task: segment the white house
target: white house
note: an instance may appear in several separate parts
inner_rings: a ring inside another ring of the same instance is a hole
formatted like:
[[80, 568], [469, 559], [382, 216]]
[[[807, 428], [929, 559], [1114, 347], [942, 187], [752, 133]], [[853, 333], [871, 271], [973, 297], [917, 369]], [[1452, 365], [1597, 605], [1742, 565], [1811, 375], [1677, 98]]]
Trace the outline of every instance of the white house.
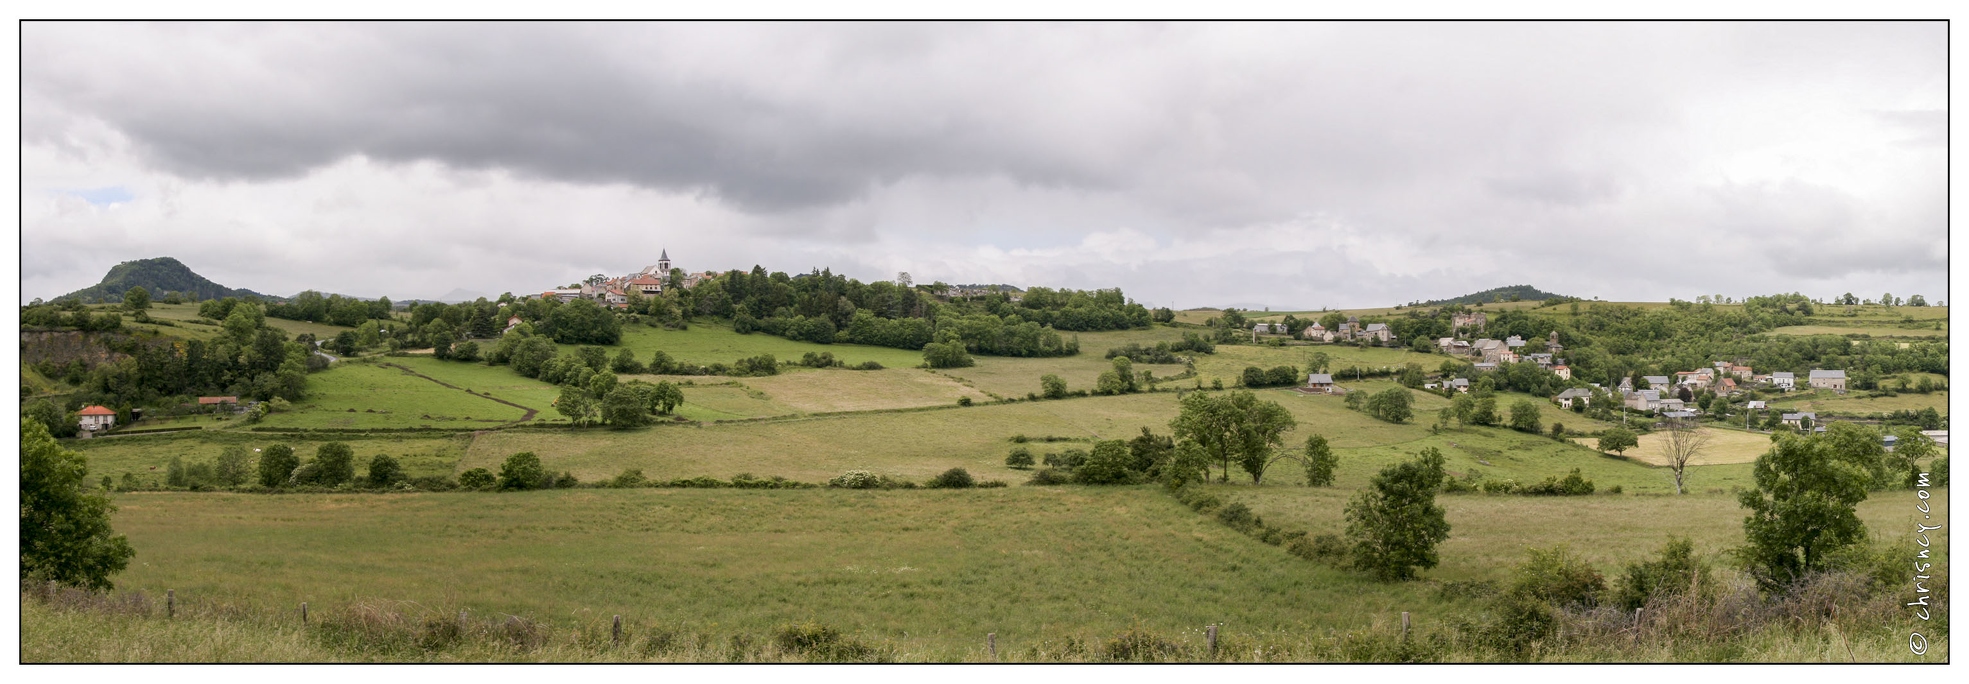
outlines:
[[1575, 401], [1583, 404], [1590, 404], [1590, 391], [1583, 388], [1571, 388], [1563, 391], [1554, 397], [1554, 401], [1559, 404], [1562, 408], [1571, 409]]
[[1770, 377], [1770, 381], [1773, 386], [1788, 392], [1795, 389], [1795, 375], [1791, 372], [1773, 372]]
[[1333, 393], [1336, 387], [1332, 375], [1321, 373], [1319, 374], [1309, 374], [1309, 378], [1305, 387], [1307, 391], [1311, 392], [1328, 393]]
[[79, 410], [79, 427], [84, 438], [92, 436], [95, 432], [112, 428], [115, 423], [116, 412], [103, 406], [97, 405], [91, 405]]

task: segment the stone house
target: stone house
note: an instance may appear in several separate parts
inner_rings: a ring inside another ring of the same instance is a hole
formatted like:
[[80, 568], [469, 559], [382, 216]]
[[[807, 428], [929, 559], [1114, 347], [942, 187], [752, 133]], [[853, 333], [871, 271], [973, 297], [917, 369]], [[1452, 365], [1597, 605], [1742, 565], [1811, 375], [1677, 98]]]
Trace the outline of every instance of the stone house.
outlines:
[[1808, 385], [1815, 389], [1831, 389], [1843, 392], [1847, 387], [1846, 376], [1844, 370], [1825, 370], [1813, 369], [1808, 376]]
[[1571, 409], [1576, 401], [1584, 405], [1590, 405], [1591, 392], [1583, 388], [1570, 388], [1557, 394], [1553, 399], [1561, 408]]

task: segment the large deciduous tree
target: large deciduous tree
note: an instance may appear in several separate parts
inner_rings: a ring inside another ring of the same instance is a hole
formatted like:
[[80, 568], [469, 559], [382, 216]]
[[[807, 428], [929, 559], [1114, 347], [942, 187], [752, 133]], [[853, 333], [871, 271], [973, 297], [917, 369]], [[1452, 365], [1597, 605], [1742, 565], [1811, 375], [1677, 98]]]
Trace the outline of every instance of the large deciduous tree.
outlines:
[[1865, 499], [1879, 460], [1879, 443], [1867, 428], [1844, 422], [1830, 425], [1826, 434], [1810, 436], [1779, 433], [1771, 449], [1757, 459], [1752, 469], [1756, 488], [1740, 493], [1738, 502], [1752, 513], [1743, 520], [1747, 546], [1741, 551], [1760, 587], [1768, 591], [1784, 591], [1804, 575], [1827, 568], [1829, 556], [1838, 549], [1865, 540], [1866, 530], [1854, 511], [1857, 504]]
[[115, 510], [105, 495], [85, 492], [83, 482], [88, 469], [85, 457], [61, 448], [43, 424], [30, 420], [21, 422], [20, 465], [20, 575], [25, 581], [50, 582], [93, 590], [106, 590], [112, 587], [111, 576], [124, 569], [135, 552], [125, 537], [113, 534], [108, 515]]
[[1421, 569], [1436, 567], [1439, 561], [1434, 546], [1447, 538], [1450, 528], [1443, 509], [1435, 503], [1435, 497], [1444, 477], [1443, 458], [1439, 451], [1432, 447], [1424, 449], [1416, 459], [1385, 468], [1373, 478], [1369, 487], [1358, 493], [1346, 508], [1347, 535], [1350, 540], [1354, 566], [1386, 581], [1413, 579]]

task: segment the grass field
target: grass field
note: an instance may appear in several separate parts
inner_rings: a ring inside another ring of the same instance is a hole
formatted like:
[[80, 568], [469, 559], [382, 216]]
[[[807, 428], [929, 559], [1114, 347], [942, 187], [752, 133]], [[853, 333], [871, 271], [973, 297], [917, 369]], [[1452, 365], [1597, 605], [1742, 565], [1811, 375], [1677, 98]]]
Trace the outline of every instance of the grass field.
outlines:
[[1932, 407], [1944, 416], [1948, 415], [1948, 391], [1939, 391], [1928, 394], [1903, 393], [1890, 397], [1878, 397], [1862, 398], [1855, 393], [1841, 396], [1828, 391], [1816, 391], [1808, 393], [1795, 393], [1772, 401], [1772, 406], [1790, 412], [1801, 411], [1848, 413], [1863, 413], [1890, 412], [1900, 410], [1919, 410]]
[[[1743, 543], [1742, 521], [1746, 513], [1729, 493], [1693, 493], [1686, 495], [1601, 495], [1570, 497], [1493, 496], [1474, 494], [1440, 495], [1452, 535], [1439, 548], [1442, 564], [1429, 574], [1440, 579], [1505, 579], [1512, 567], [1523, 560], [1526, 548], [1545, 548], [1565, 544], [1604, 573], [1658, 551], [1670, 536], [1690, 536], [1699, 554], [1722, 564], [1725, 551]], [[1311, 488], [1282, 486], [1230, 487], [1212, 487], [1226, 501], [1241, 501], [1272, 524], [1337, 534], [1345, 532], [1344, 510], [1354, 487]], [[1875, 538], [1892, 540], [1912, 531], [1920, 513], [1914, 510], [1914, 495], [1906, 491], [1874, 492], [1857, 510]], [[1947, 489], [1942, 489], [1932, 501], [1935, 519], [1946, 519]]]
[[[700, 364], [721, 363], [730, 364], [740, 359], [770, 353], [782, 361], [798, 361], [805, 352], [831, 352], [837, 359], [851, 365], [873, 360], [889, 368], [917, 366], [923, 362], [921, 352], [893, 348], [843, 344], [817, 344], [795, 341], [760, 333], [742, 335], [733, 332], [728, 323], [705, 320], [691, 323], [688, 330], [678, 331], [639, 325], [625, 325], [619, 345], [606, 348], [612, 357], [622, 348], [629, 348], [639, 361], [648, 362], [659, 349], [678, 361]], [[572, 353], [579, 345], [559, 345], [562, 354]]]
[[134, 473], [144, 482], [162, 484], [170, 459], [181, 456], [186, 463], [212, 462], [227, 445], [241, 445], [256, 449], [278, 443], [291, 445], [303, 460], [312, 458], [319, 445], [331, 441], [344, 441], [352, 446], [358, 458], [357, 473], [364, 473], [369, 457], [382, 453], [398, 457], [410, 476], [453, 475], [455, 464], [465, 451], [470, 436], [392, 435], [295, 435], [208, 430], [204, 431], [66, 441], [63, 447], [78, 452], [88, 459], [90, 484], [107, 474], [120, 480], [124, 473]]
[[984, 632], [997, 632], [1001, 650], [1014, 653], [1069, 636], [1100, 639], [1133, 626], [1176, 635], [1218, 622], [1241, 634], [1357, 627], [1407, 609], [1434, 616], [1445, 611], [1421, 584], [1378, 585], [1360, 576], [1297, 559], [1193, 513], [1154, 488], [1017, 488], [993, 490], [880, 492], [840, 491], [577, 490], [514, 494], [334, 495], [119, 494], [115, 525], [139, 551], [119, 582], [121, 589], [220, 597], [244, 605], [291, 607], [305, 601], [324, 613], [359, 601], [412, 600], [441, 614], [519, 614], [563, 625], [603, 623], [617, 613], [641, 625], [763, 632], [789, 622], [818, 621], [853, 634], [899, 643], [917, 659], [962, 657], [981, 648]]
[[1865, 335], [1873, 337], [1946, 337], [1948, 333], [1945, 326], [1941, 329], [1922, 328], [1917, 329], [1882, 326], [1841, 326], [1819, 325], [1802, 325], [1775, 328], [1770, 333], [1781, 335]]
[[[265, 426], [316, 428], [491, 427], [521, 420], [527, 411], [455, 389], [380, 363], [341, 363], [329, 370], [309, 376], [309, 396], [295, 403], [294, 411], [271, 414], [262, 421]], [[507, 369], [486, 369], [504, 373], [515, 381], [525, 381]], [[458, 364], [461, 370], [470, 366]]]
[[[186, 605], [227, 614], [288, 614], [285, 623], [233, 630], [228, 638], [114, 619], [24, 606], [23, 660], [177, 660], [188, 649], [208, 660], [320, 660], [352, 657], [297, 634], [291, 612], [303, 601], [325, 622], [361, 606], [396, 605], [416, 616], [526, 616], [567, 632], [605, 635], [610, 615], [623, 615], [631, 639], [664, 630], [718, 645], [733, 633], [768, 634], [781, 625], [813, 621], [887, 648], [897, 660], [983, 660], [982, 634], [996, 632], [1002, 660], [1099, 659], [1100, 643], [1123, 630], [1139, 629], [1195, 647], [1204, 624], [1221, 624], [1225, 660], [1322, 659], [1308, 644], [1335, 630], [1388, 628], [1406, 610], [1425, 634], [1482, 606], [1441, 597], [1430, 582], [1387, 583], [1290, 556], [1183, 508], [1153, 486], [1101, 488], [1057, 487], [954, 491], [569, 490], [510, 494], [315, 495], [121, 493], [114, 523], [139, 551], [118, 590], [157, 595], [170, 588]], [[1741, 510], [1727, 495], [1549, 497], [1442, 496], [1452, 530], [1429, 580], [1504, 579], [1528, 548], [1565, 545], [1607, 574], [1652, 553], [1669, 536], [1688, 536], [1712, 564], [1741, 540]], [[1213, 486], [1217, 493], [1288, 529], [1337, 532], [1350, 488]], [[1892, 540], [1911, 527], [1912, 496], [1888, 491], [1861, 504], [1860, 514], [1876, 538]], [[564, 636], [536, 655], [465, 652], [440, 659], [635, 659], [635, 654], [554, 655], [581, 641]], [[1782, 660], [1846, 660], [1845, 652], [1829, 643], [1771, 653], [1767, 645], [1725, 657]], [[1891, 658], [1870, 635], [1850, 639], [1869, 660]], [[1935, 490], [1936, 514], [1946, 516], [1947, 489]], [[722, 654], [700, 647], [695, 659], [722, 659]]]

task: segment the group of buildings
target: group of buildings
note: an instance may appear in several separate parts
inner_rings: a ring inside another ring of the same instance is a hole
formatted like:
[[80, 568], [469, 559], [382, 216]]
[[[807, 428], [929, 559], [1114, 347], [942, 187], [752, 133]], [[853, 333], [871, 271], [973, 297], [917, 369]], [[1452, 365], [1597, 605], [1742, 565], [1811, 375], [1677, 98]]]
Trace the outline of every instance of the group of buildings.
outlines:
[[564, 302], [580, 299], [587, 299], [611, 308], [626, 309], [631, 294], [647, 297], [659, 296], [669, 286], [693, 287], [704, 280], [716, 277], [716, 272], [689, 273], [682, 276], [682, 281], [673, 283], [672, 266], [666, 250], [661, 252], [657, 263], [635, 273], [603, 279], [595, 279], [571, 288], [559, 288], [542, 292], [539, 296], [545, 298], [557, 298]]
[[[1298, 336], [1306, 341], [1330, 343], [1342, 342], [1373, 341], [1385, 346], [1397, 342], [1387, 324], [1377, 323], [1361, 324], [1357, 316], [1350, 316], [1346, 321], [1329, 330], [1320, 322], [1314, 322], [1299, 331]], [[1258, 335], [1291, 335], [1291, 330], [1283, 323], [1255, 323], [1252, 331], [1254, 342]]]

